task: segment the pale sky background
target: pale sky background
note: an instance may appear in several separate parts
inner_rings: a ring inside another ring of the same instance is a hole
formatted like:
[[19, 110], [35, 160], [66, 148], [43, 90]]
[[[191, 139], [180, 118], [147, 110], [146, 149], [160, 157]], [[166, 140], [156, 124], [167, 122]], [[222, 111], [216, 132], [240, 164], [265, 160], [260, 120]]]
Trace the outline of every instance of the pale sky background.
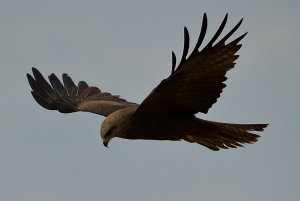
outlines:
[[[0, 62], [1, 74], [0, 85], [2, 94], [0, 108], [0, 201], [117, 201], [200, 201], [296, 201], [300, 199], [300, 160], [299, 156], [300, 90], [300, 44], [300, 0], [278, 1], [201, 1], [153, 0], [149, 1], [67, 0], [40, 1], [36, 0], [1, 0], [0, 5]], [[230, 13], [226, 30], [230, 29], [244, 16], [244, 22], [234, 38], [249, 30], [249, 33], [242, 42], [243, 46], [235, 69], [228, 73], [227, 87], [220, 98], [207, 115], [197, 114], [198, 117], [217, 121], [243, 123], [270, 123], [259, 143], [236, 149], [213, 152], [199, 145], [184, 142], [131, 141], [113, 138], [108, 149], [102, 145], [99, 135], [100, 125], [104, 118], [93, 114], [79, 113], [66, 115], [58, 112], [45, 110], [33, 100], [25, 75], [35, 66], [46, 76], [53, 72], [60, 77], [62, 73], [68, 73], [75, 81], [84, 80], [93, 85], [134, 102], [140, 103], [155, 86], [164, 78], [168, 76], [171, 70], [171, 53], [173, 49], [180, 58], [183, 45], [183, 27], [188, 26], [193, 47], [198, 36], [204, 11], [208, 16], [208, 40], [217, 29], [226, 13]]]

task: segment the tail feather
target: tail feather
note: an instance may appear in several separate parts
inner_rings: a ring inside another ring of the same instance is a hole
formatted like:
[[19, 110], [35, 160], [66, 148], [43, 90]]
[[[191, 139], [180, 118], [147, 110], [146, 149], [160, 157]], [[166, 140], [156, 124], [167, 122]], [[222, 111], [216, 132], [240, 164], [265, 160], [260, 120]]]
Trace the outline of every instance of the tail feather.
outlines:
[[241, 147], [245, 144], [252, 144], [258, 141], [259, 135], [250, 132], [255, 131], [263, 131], [269, 124], [232, 124], [212, 122], [208, 122], [210, 125], [209, 133], [207, 133], [204, 135], [187, 135], [187, 141], [191, 142], [195, 142], [204, 146], [212, 150], [216, 151], [220, 150], [220, 148], [224, 149]]

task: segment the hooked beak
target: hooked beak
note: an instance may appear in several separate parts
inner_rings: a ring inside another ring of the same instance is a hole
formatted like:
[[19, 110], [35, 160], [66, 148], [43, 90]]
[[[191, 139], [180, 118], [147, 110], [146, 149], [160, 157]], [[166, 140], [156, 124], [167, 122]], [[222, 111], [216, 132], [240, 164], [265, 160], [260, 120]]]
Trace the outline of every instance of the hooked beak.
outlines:
[[107, 148], [108, 148], [108, 141], [103, 141], [103, 145]]

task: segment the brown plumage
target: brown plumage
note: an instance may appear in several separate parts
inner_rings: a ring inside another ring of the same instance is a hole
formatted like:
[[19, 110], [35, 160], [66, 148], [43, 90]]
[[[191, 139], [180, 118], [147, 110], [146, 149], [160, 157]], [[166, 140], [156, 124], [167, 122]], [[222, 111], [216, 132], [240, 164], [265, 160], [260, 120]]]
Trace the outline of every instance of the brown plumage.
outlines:
[[199, 49], [205, 36], [207, 27], [207, 17], [204, 13], [202, 26], [198, 40], [194, 48], [188, 57], [189, 47], [189, 37], [188, 30], [184, 27], [184, 47], [182, 56], [178, 66], [176, 69], [176, 56], [172, 51], [172, 68], [171, 75], [159, 84], [140, 105], [125, 100], [105, 92], [95, 87], [90, 87], [86, 82], [80, 81], [77, 86], [67, 74], [63, 74], [63, 85], [53, 73], [49, 77], [50, 84], [46, 81], [38, 70], [33, 68], [33, 76], [26, 74], [32, 90], [32, 94], [35, 100], [43, 107], [50, 110], [57, 110], [63, 113], [68, 113], [80, 111], [90, 112], [105, 116], [107, 117], [102, 124], [101, 129], [101, 135], [104, 145], [107, 146], [108, 142], [114, 137], [129, 139], [158, 140], [184, 140], [188, 142], [200, 144], [210, 149], [215, 150], [240, 147], [247, 143], [254, 143], [258, 140], [259, 135], [251, 133], [253, 131], [263, 131], [267, 124], [233, 124], [208, 121], [197, 118], [195, 114], [199, 112], [207, 113], [210, 107], [216, 102], [225, 86], [226, 75], [227, 71], [233, 68], [235, 64], [234, 61], [239, 57], [235, 53], [242, 47], [239, 43], [244, 37], [246, 33], [231, 42], [226, 43], [233, 33], [238, 29], [242, 22], [242, 20], [228, 33], [221, 39], [217, 41], [225, 26], [227, 21], [227, 14], [216, 33], [204, 48], [200, 52]]

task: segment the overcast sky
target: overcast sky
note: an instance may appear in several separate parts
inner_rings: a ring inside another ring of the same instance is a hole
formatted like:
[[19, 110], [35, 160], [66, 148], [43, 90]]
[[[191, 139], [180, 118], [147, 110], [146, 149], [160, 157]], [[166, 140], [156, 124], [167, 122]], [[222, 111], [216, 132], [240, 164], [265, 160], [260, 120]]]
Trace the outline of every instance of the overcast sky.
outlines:
[[[299, 156], [300, 90], [300, 48], [299, 44], [300, 26], [300, 1], [295, 0], [281, 1], [201, 1], [153, 0], [149, 1], [65, 0], [40, 1], [36, 0], [2, 0], [0, 4], [0, 63], [1, 73], [0, 85], [2, 94], [0, 101], [0, 200], [7, 201], [113, 201], [117, 200], [132, 201], [197, 201], [201, 200], [236, 201], [294, 201], [300, 199], [300, 160]], [[164, 78], [168, 76], [171, 70], [171, 53], [173, 49], [180, 59], [183, 46], [183, 27], [187, 26], [190, 32], [192, 47], [196, 41], [201, 25], [204, 11], [208, 16], [208, 31], [206, 41], [213, 35], [228, 11], [229, 17], [225, 30], [229, 30], [244, 16], [244, 22], [233, 38], [237, 37], [245, 32], [249, 32], [242, 42], [243, 46], [236, 66], [228, 75], [227, 87], [207, 115], [196, 114], [201, 118], [217, 121], [241, 123], [269, 123], [259, 142], [242, 148], [213, 152], [199, 145], [181, 142], [133, 141], [113, 138], [108, 149], [103, 146], [99, 134], [99, 130], [103, 117], [88, 113], [62, 114], [58, 112], [45, 110], [32, 99], [25, 74], [31, 72], [31, 66], [37, 67], [43, 74], [48, 75], [53, 72], [60, 77], [62, 73], [67, 73], [76, 81], [85, 80], [90, 84], [134, 102], [140, 103], [149, 92]]]

